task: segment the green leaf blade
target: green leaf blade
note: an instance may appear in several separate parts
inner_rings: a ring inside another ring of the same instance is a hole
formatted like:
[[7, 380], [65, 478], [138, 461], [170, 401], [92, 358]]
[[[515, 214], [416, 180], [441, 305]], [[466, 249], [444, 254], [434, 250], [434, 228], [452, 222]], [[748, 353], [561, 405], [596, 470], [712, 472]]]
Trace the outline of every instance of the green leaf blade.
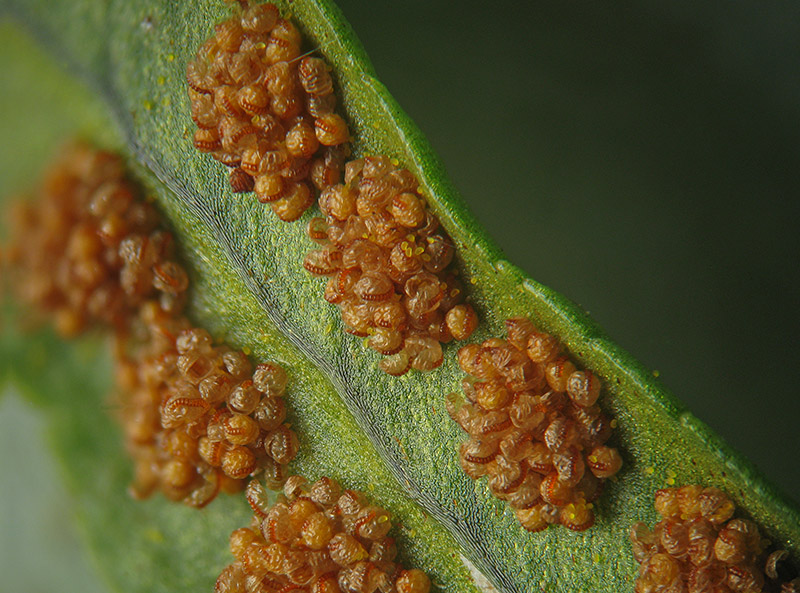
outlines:
[[[375, 367], [378, 357], [342, 333], [337, 311], [321, 300], [322, 281], [308, 277], [298, 263], [310, 246], [301, 224], [285, 226], [252, 200], [231, 197], [222, 167], [193, 150], [183, 78], [184, 64], [224, 10], [212, 2], [191, 12], [160, 1], [141, 6], [109, 3], [99, 22], [96, 51], [77, 51], [87, 30], [58, 32], [59, 6], [45, 19], [36, 5], [22, 9], [62, 49], [109, 102], [130, 148], [166, 187], [150, 180], [158, 201], [171, 220], [193, 271], [195, 288], [194, 317], [260, 358], [278, 357], [302, 386], [292, 398], [295, 422], [306, 445], [296, 469], [311, 474], [327, 473], [366, 490], [400, 517], [407, 527], [400, 539], [442, 582], [442, 591], [468, 591], [470, 581], [453, 549], [455, 537], [468, 557], [504, 591], [533, 591], [543, 583], [555, 590], [631, 590], [635, 565], [626, 553], [626, 527], [635, 520], [653, 518], [651, 492], [674, 481], [716, 484], [735, 495], [736, 501], [797, 553], [798, 513], [765, 486], [754, 470], [690, 415], [631, 357], [612, 344], [576, 305], [534, 282], [501, 258], [498, 248], [484, 236], [451, 187], [425, 140], [375, 79], [354, 35], [342, 22], [339, 11], [326, 3], [296, 2], [291, 6], [338, 73], [344, 107], [357, 134], [356, 150], [389, 154], [414, 170], [459, 249], [464, 271], [477, 282], [470, 292], [486, 323], [476, 338], [502, 334], [503, 318], [524, 313], [563, 341], [578, 360], [601, 373], [609, 392], [604, 402], [620, 420], [617, 441], [625, 452], [626, 468], [600, 501], [597, 528], [579, 535], [558, 528], [539, 534], [524, 533], [504, 505], [490, 496], [484, 483], [468, 480], [459, 469], [454, 447], [463, 437], [444, 412], [444, 394], [457, 389], [461, 376], [452, 357], [457, 346], [447, 347], [447, 363], [434, 373], [409, 375], [398, 380], [380, 374]], [[206, 563], [218, 560], [210, 546], [198, 556]], [[177, 582], [161, 571], [160, 586]], [[193, 553], [175, 538], [180, 555]]]

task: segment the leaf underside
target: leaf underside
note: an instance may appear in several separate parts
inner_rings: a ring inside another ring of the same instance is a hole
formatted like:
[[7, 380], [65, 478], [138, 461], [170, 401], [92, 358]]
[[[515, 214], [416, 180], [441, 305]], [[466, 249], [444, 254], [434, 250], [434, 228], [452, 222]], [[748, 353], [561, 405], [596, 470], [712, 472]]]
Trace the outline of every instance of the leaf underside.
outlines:
[[[249, 351], [255, 358], [278, 360], [290, 373], [290, 420], [301, 438], [301, 452], [292, 469], [311, 478], [326, 474], [366, 493], [393, 513], [400, 528], [394, 530], [406, 562], [427, 570], [440, 591], [475, 591], [460, 554], [471, 560], [501, 591], [631, 591], [636, 567], [627, 545], [627, 527], [636, 520], [653, 521], [652, 492], [669, 484], [699, 483], [724, 488], [744, 511], [763, 526], [774, 543], [800, 554], [800, 515], [744, 461], [672, 397], [641, 365], [612, 343], [576, 305], [525, 276], [478, 229], [424, 139], [376, 79], [356, 37], [335, 7], [326, 1], [287, 1], [306, 38], [333, 66], [344, 111], [353, 130], [355, 154], [387, 154], [412, 170], [456, 245], [472, 301], [484, 321], [474, 340], [503, 335], [503, 319], [523, 314], [560, 339], [576, 359], [602, 376], [606, 389], [601, 402], [618, 420], [614, 443], [623, 451], [625, 466], [597, 504], [597, 526], [582, 534], [555, 527], [534, 535], [524, 531], [504, 504], [491, 496], [484, 482], [469, 480], [459, 467], [455, 450], [463, 435], [444, 410], [444, 394], [458, 390], [462, 374], [453, 360], [457, 344], [445, 346], [445, 364], [434, 372], [393, 378], [377, 371], [378, 356], [343, 331], [338, 311], [321, 299], [324, 280], [310, 277], [299, 264], [311, 244], [304, 226], [313, 211], [296, 224], [284, 224], [250, 196], [232, 196], [224, 167], [193, 149], [184, 66], [228, 9], [221, 1], [177, 4], [168, 0], [54, 3], [37, 0], [4, 0], [1, 6], [34, 37], [21, 34], [13, 24], [2, 25], [0, 124], [17, 141], [0, 146], [0, 196], [28, 186], [53, 148], [75, 133], [131, 155], [139, 165], [138, 173], [172, 225], [193, 280], [191, 316], [218, 337]], [[242, 497], [221, 497], [200, 513], [157, 498], [143, 503], [130, 500], [124, 492], [131, 473], [113, 417], [110, 365], [101, 335], [66, 346], [46, 330], [24, 334], [4, 320], [0, 347], [6, 373], [43, 409], [51, 421], [55, 450], [62, 459], [92, 546], [109, 581], [122, 591], [206, 591], [229, 558], [226, 535], [248, 521], [249, 511]]]

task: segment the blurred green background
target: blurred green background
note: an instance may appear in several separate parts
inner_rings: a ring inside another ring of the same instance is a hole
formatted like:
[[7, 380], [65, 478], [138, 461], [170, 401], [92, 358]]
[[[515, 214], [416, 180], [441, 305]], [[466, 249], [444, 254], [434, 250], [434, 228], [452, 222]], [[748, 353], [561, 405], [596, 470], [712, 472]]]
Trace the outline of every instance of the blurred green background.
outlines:
[[0, 500], [2, 507], [0, 514], [0, 589], [3, 593], [99, 593], [106, 590], [82, 539], [71, 496], [61, 479], [61, 472], [48, 447], [47, 428], [37, 410], [23, 400], [13, 389], [0, 387], [0, 467]]
[[[794, 499], [799, 500], [800, 473], [791, 458], [800, 448], [800, 401], [795, 374], [800, 356], [800, 303], [798, 182], [800, 167], [800, 5], [788, 2], [691, 2], [549, 3], [409, 1], [400, 3], [340, 0], [339, 4], [366, 46], [379, 76], [428, 137], [474, 212], [516, 265], [584, 306], [615, 340], [652, 368], [689, 408], [747, 456]], [[35, 413], [16, 398], [0, 401], [0, 433], [4, 452], [23, 438], [31, 444], [22, 456], [0, 456], [1, 488], [0, 573], [12, 591], [88, 591], [100, 589], [70, 525], [69, 495], [60, 484]], [[38, 570], [43, 557], [55, 558], [46, 570]]]

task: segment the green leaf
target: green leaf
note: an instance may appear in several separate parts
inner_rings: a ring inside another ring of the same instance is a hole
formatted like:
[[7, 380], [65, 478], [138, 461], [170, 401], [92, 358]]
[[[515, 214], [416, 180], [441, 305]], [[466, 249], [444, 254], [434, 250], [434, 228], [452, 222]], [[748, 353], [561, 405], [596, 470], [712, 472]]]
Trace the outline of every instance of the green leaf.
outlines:
[[[344, 109], [354, 131], [356, 152], [389, 154], [414, 171], [459, 250], [463, 271], [476, 281], [469, 290], [484, 322], [475, 339], [501, 334], [504, 318], [525, 314], [564, 342], [576, 359], [600, 374], [608, 390], [602, 402], [619, 420], [616, 439], [625, 456], [625, 467], [600, 500], [596, 527], [579, 535], [560, 528], [532, 535], [522, 530], [504, 504], [492, 498], [483, 482], [473, 482], [461, 473], [455, 451], [463, 436], [444, 411], [444, 394], [457, 389], [462, 375], [454, 362], [455, 345], [446, 347], [446, 363], [437, 371], [394, 379], [376, 370], [378, 357], [342, 331], [337, 311], [321, 299], [323, 281], [309, 277], [299, 264], [310, 245], [301, 223], [286, 226], [254, 200], [231, 196], [222, 166], [193, 151], [184, 66], [227, 9], [218, 1], [178, 5], [167, 0], [51, 3], [40, 0], [4, 0], [2, 6], [38, 40], [36, 44], [10, 24], [3, 27], [0, 126], [15, 142], [0, 147], [0, 196], [28, 185], [53, 145], [66, 135], [77, 133], [130, 154], [140, 165], [139, 173], [173, 225], [193, 279], [192, 317], [232, 344], [249, 349], [256, 358], [280, 360], [291, 376], [291, 419], [301, 438], [301, 453], [292, 468], [311, 477], [328, 474], [350, 487], [362, 489], [392, 512], [403, 527], [395, 531], [405, 559], [428, 572], [443, 591], [474, 591], [463, 554], [502, 591], [631, 591], [636, 568], [627, 546], [626, 529], [634, 520], [653, 520], [652, 491], [671, 482], [718, 485], [767, 530], [773, 541], [800, 553], [800, 515], [743, 460], [663, 389], [647, 370], [609, 340], [578, 306], [530, 279], [504, 259], [464, 207], [423, 137], [376, 79], [356, 37], [335, 7], [325, 0], [287, 2], [309, 40], [334, 67]], [[124, 494], [130, 471], [106, 399], [111, 383], [108, 355], [99, 335], [67, 347], [45, 330], [31, 337], [5, 323], [0, 350], [7, 372], [45, 412], [89, 538], [105, 574], [118, 589], [134, 591], [208, 590], [228, 558], [227, 533], [247, 522], [248, 510], [241, 497], [220, 498], [201, 513], [156, 499], [139, 504]], [[66, 64], [69, 76], [54, 66], [53, 60]]]

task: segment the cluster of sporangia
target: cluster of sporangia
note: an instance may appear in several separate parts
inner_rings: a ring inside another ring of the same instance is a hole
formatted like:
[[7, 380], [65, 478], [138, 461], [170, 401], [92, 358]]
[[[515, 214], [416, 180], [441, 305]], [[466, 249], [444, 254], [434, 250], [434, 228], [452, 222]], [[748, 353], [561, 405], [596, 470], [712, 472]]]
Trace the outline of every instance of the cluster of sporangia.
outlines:
[[301, 37], [295, 26], [270, 3], [251, 5], [245, 0], [235, 16], [217, 25], [215, 36], [206, 42], [186, 70], [193, 116], [197, 126], [194, 145], [233, 169], [230, 178], [234, 192], [255, 191], [260, 202], [270, 202], [277, 215], [285, 221], [295, 220], [312, 204], [315, 194], [321, 191], [320, 206], [326, 218], [311, 220], [308, 234], [323, 247], [308, 254], [303, 265], [313, 274], [331, 276], [324, 298], [339, 306], [348, 332], [366, 338], [371, 348], [388, 357], [379, 364], [388, 374], [401, 375], [410, 369], [431, 370], [442, 363], [441, 342], [468, 337], [478, 322], [471, 305], [460, 304], [464, 295], [456, 276], [448, 268], [454, 253], [453, 246], [417, 192], [418, 182], [408, 170], [395, 168], [385, 157], [369, 157], [347, 163], [344, 184], [339, 184], [347, 150], [348, 131], [344, 120], [334, 112], [336, 101], [331, 77], [324, 60], [300, 55]]
[[425, 372], [439, 366], [443, 359], [441, 343], [468, 338], [477, 326], [477, 317], [471, 305], [463, 303], [463, 288], [451, 265], [454, 255], [454, 245], [417, 192], [418, 183], [411, 171], [395, 167], [387, 157], [375, 156], [348, 162], [345, 167], [345, 182], [326, 189], [320, 197], [319, 206], [326, 219], [311, 219], [308, 230], [309, 236], [321, 245], [319, 249], [308, 252], [303, 265], [311, 274], [329, 276], [324, 296], [327, 301], [338, 306], [348, 333], [367, 338], [368, 347], [386, 356], [380, 363], [380, 369], [397, 377], [412, 368]]
[[188, 282], [185, 272], [172, 258], [172, 235], [159, 228], [157, 214], [150, 205], [138, 199], [136, 188], [126, 179], [122, 159], [108, 152], [94, 150], [82, 144], [74, 144], [66, 148], [46, 173], [38, 200], [20, 201], [14, 205], [9, 226], [10, 236], [5, 255], [11, 269], [17, 271], [13, 284], [22, 300], [52, 314], [57, 329], [63, 336], [75, 336], [93, 322], [104, 323], [116, 329], [124, 329], [146, 299], [158, 299], [163, 310], [176, 314], [182, 307]]
[[77, 144], [68, 147], [47, 173], [39, 200], [18, 203], [14, 212], [7, 255], [21, 299], [54, 314], [57, 329], [66, 336], [74, 335], [93, 324], [108, 326], [116, 333], [120, 415], [136, 469], [133, 493], [143, 498], [159, 488], [171, 499], [182, 499], [195, 506], [204, 506], [221, 490], [242, 489], [243, 479], [260, 467], [278, 488], [285, 477], [285, 464], [297, 454], [297, 436], [284, 424], [285, 408], [282, 397], [287, 380], [283, 369], [272, 363], [258, 365], [254, 371], [245, 354], [215, 345], [206, 331], [193, 327], [181, 313], [189, 280], [184, 269], [172, 259], [172, 236], [159, 227], [156, 210], [137, 198], [138, 190], [126, 179], [120, 157]]
[[223, 570], [216, 583], [215, 593], [241, 593], [255, 591], [266, 593], [296, 591], [300, 593], [429, 593], [430, 581], [425, 573], [417, 569], [405, 570], [395, 562], [396, 548], [393, 539], [387, 536], [391, 526], [389, 515], [384, 509], [368, 504], [360, 494], [351, 490], [342, 491], [335, 481], [324, 477], [309, 486], [304, 478], [294, 475], [285, 482], [284, 493], [271, 508], [263, 503], [263, 491], [255, 479], [248, 487], [248, 499], [255, 513], [250, 526], [235, 530], [230, 536], [230, 549], [237, 560]]
[[578, 532], [594, 525], [592, 502], [600, 495], [604, 481], [620, 469], [622, 461], [617, 450], [604, 444], [611, 435], [612, 423], [596, 404], [601, 388], [600, 381], [589, 371], [578, 370], [560, 351], [560, 345], [554, 337], [537, 331], [528, 319], [514, 318], [506, 321], [507, 340], [495, 338], [462, 347], [457, 354], [460, 367], [471, 376], [462, 383], [466, 402], [453, 393], [448, 397], [447, 408], [450, 415], [471, 437], [461, 445], [459, 455], [462, 468], [473, 480], [487, 475], [491, 493], [510, 504], [522, 526], [529, 531], [539, 531], [556, 522]]
[[148, 304], [141, 311], [144, 338], [119, 365], [119, 380], [123, 389], [122, 419], [127, 441], [135, 463], [134, 496], [145, 497], [159, 487], [168, 498], [199, 507], [207, 505], [220, 491], [234, 492], [243, 488], [245, 479], [260, 468], [271, 488], [279, 488], [286, 477], [286, 465], [297, 453], [298, 441], [294, 432], [285, 424], [286, 408], [283, 398], [287, 380], [284, 370], [275, 363], [262, 363], [253, 368], [246, 355], [225, 346], [215, 346], [206, 330], [191, 327], [186, 319], [164, 315], [158, 308]]
[[688, 486], [658, 490], [655, 496], [655, 507], [662, 519], [651, 532], [643, 522], [634, 524], [629, 533], [635, 558], [641, 565], [635, 585], [635, 593], [760, 593], [765, 592], [797, 593], [800, 589], [800, 581], [794, 568], [788, 561], [788, 553], [782, 550], [766, 555], [767, 542], [760, 537], [757, 527], [752, 521], [732, 517], [735, 509], [733, 503], [727, 495], [714, 487]]
[[279, 218], [285, 221], [297, 220], [314, 201], [314, 194], [340, 182], [344, 160], [348, 153], [348, 128], [343, 118], [334, 112], [336, 100], [328, 67], [320, 58], [300, 56], [301, 35], [293, 23], [280, 17], [277, 7], [270, 3], [250, 5], [247, 1], [239, 1], [236, 15], [216, 26], [216, 34], [201, 46], [194, 61], [188, 63], [187, 74], [193, 121], [199, 126], [194, 136], [194, 146], [201, 151], [211, 153], [218, 161], [231, 168], [230, 183], [235, 192], [255, 191], [260, 202], [269, 203]]
[[243, 489], [246, 478], [259, 471], [269, 488], [286, 492], [271, 509], [259, 481], [252, 480], [245, 494], [256, 514], [252, 527], [236, 530], [231, 536], [231, 549], [238, 561], [223, 571], [215, 589], [222, 592], [374, 593], [429, 593], [430, 581], [422, 570], [404, 570], [394, 562], [396, 547], [387, 534], [391, 526], [387, 511], [370, 505], [356, 491], [341, 491], [337, 483], [324, 477], [306, 489], [304, 478], [286, 476], [286, 465], [299, 449], [296, 434], [284, 423], [287, 374], [275, 362], [252, 366], [245, 353], [215, 344], [205, 330], [193, 327], [181, 312], [188, 280], [184, 270], [170, 258], [171, 235], [158, 228], [157, 212], [136, 198], [136, 188], [125, 179], [121, 158], [77, 143], [65, 150], [60, 160], [48, 171], [40, 199], [16, 204], [12, 237], [5, 251], [22, 300], [54, 313], [61, 332], [70, 336], [91, 325], [109, 326], [114, 331], [120, 413], [127, 445], [135, 463], [134, 496], [147, 497], [159, 488], [168, 498], [201, 508], [221, 491], [234, 492]]

